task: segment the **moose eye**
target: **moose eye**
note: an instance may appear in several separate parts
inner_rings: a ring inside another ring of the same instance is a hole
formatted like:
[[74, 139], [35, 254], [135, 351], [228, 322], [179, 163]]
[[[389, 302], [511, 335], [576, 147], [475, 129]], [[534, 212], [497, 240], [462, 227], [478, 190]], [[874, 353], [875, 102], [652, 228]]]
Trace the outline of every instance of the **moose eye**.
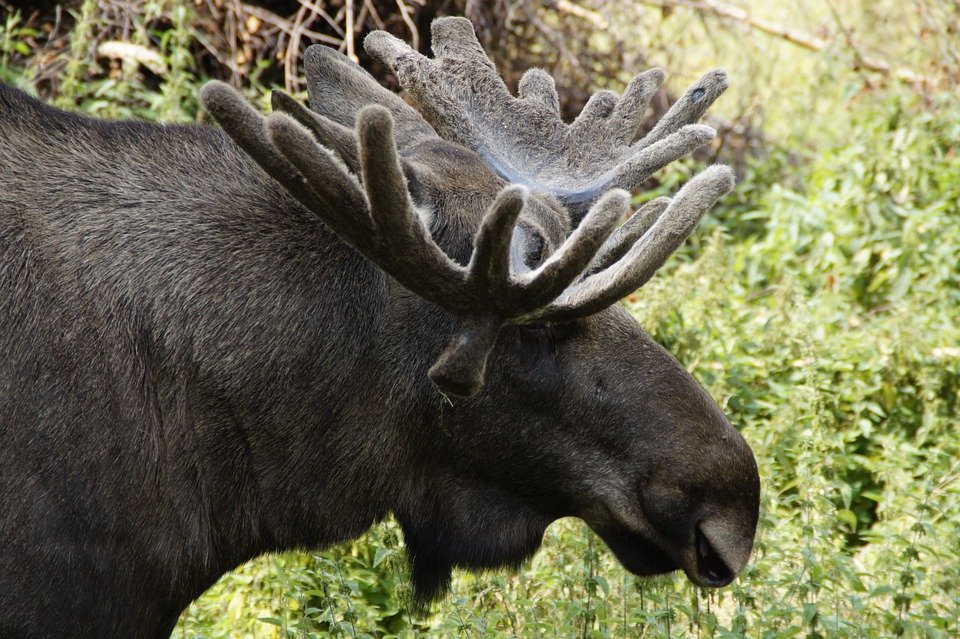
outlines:
[[522, 338], [526, 340], [547, 340], [550, 336], [549, 326], [545, 323], [534, 323], [532, 324], [524, 324], [519, 326], [519, 331]]
[[544, 258], [544, 253], [545, 243], [543, 238], [535, 232], [530, 238], [527, 244], [524, 256], [524, 262], [531, 268], [535, 268], [540, 265]]

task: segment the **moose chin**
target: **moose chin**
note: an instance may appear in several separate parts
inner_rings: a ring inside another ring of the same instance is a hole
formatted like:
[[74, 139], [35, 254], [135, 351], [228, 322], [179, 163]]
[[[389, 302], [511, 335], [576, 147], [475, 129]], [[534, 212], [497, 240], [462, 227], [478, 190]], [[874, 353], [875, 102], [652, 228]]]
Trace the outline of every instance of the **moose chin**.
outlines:
[[366, 37], [366, 51], [393, 69], [414, 107], [382, 87], [359, 66], [329, 48], [311, 47], [305, 59], [310, 108], [279, 92], [273, 97], [273, 113], [263, 118], [235, 90], [214, 81], [200, 97], [220, 128], [98, 121], [48, 107], [7, 86], [0, 89], [0, 542], [0, 636], [168, 637], [182, 609], [229, 569], [264, 552], [326, 545], [354, 537], [392, 513], [404, 530], [416, 596], [422, 603], [443, 595], [453, 568], [515, 566], [536, 551], [548, 523], [565, 516], [582, 517], [631, 572], [646, 575], [682, 570], [696, 585], [723, 586], [748, 562], [758, 518], [759, 478], [752, 451], [705, 391], [617, 302], [643, 285], [689, 235], [709, 206], [734, 186], [730, 169], [715, 165], [691, 179], [673, 198], [655, 198], [627, 217], [630, 196], [653, 172], [709, 141], [715, 132], [696, 122], [727, 85], [719, 70], [704, 75], [645, 136], [637, 139], [646, 106], [664, 78], [658, 69], [637, 75], [621, 95], [600, 90], [571, 124], [561, 121], [553, 79], [536, 68], [524, 75], [515, 98], [503, 84], [466, 19], [444, 18], [433, 23], [433, 58], [424, 57], [385, 32]]

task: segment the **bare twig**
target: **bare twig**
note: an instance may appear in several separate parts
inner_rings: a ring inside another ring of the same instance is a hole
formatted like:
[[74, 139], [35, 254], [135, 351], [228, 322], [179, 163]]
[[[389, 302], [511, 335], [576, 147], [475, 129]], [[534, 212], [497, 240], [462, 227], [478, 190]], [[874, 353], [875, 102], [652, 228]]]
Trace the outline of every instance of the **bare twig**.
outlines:
[[[696, 11], [710, 13], [720, 17], [733, 20], [750, 28], [784, 40], [811, 51], [820, 52], [832, 45], [832, 41], [787, 28], [772, 22], [751, 16], [748, 12], [738, 7], [728, 5], [712, 0], [640, 0], [645, 4], [661, 8], [672, 7], [686, 7]], [[932, 79], [903, 68], [894, 68], [887, 62], [865, 54], [856, 47], [851, 38], [847, 40], [853, 50], [860, 67], [911, 84], [923, 87], [933, 86], [937, 83]], [[831, 3], [827, 3], [831, 9], [836, 14]]]
[[610, 25], [606, 18], [598, 12], [594, 10], [575, 3], [568, 0], [559, 0], [556, 4], [556, 8], [559, 12], [570, 14], [588, 22], [594, 27], [601, 31], [605, 31], [609, 29]]
[[537, 16], [535, 11], [524, 5], [522, 9], [524, 16], [528, 21], [532, 25], [546, 37], [557, 50], [562, 58], [566, 60], [570, 66], [581, 79], [590, 80], [590, 74], [585, 70], [577, 56], [571, 52], [562, 38], [552, 29]]
[[[288, 35], [294, 34], [295, 28], [291, 21], [284, 19], [269, 11], [253, 5], [242, 4], [244, 11], [250, 15], [254, 15], [267, 23], [279, 28], [279, 29]], [[313, 30], [303, 29], [301, 33], [316, 41], [334, 45], [340, 45], [343, 40]]]
[[344, 32], [336, 20], [332, 17], [320, 6], [309, 0], [300, 0], [301, 4], [323, 18], [327, 25], [331, 27], [336, 33], [342, 37], [344, 36]]
[[367, 10], [377, 29], [383, 30], [386, 26], [385, 23], [380, 16], [374, 4], [371, 0], [364, 0], [364, 9]]
[[403, 0], [396, 0], [397, 7], [403, 21], [410, 33], [412, 46], [415, 50], [419, 50], [419, 33], [410, 15], [410, 10], [406, 5]]
[[354, 17], [353, 0], [346, 0], [346, 33], [345, 38], [346, 54], [352, 61], [359, 62], [355, 51], [354, 38]]

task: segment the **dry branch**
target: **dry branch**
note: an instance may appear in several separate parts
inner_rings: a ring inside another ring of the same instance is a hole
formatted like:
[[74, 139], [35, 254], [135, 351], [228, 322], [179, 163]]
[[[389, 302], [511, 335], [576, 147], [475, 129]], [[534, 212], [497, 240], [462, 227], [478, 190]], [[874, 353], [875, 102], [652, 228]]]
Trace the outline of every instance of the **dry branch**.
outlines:
[[[711, 0], [640, 0], [644, 4], [664, 8], [683, 7], [704, 13], [708, 13], [740, 23], [751, 29], [779, 38], [811, 51], [820, 52], [833, 45], [833, 40], [821, 38], [779, 25], [773, 22], [751, 16], [746, 10]], [[908, 69], [896, 68], [881, 59], [864, 54], [849, 37], [848, 44], [853, 51], [859, 68], [866, 69], [916, 86], [927, 87], [937, 84], [935, 80], [918, 74]]]

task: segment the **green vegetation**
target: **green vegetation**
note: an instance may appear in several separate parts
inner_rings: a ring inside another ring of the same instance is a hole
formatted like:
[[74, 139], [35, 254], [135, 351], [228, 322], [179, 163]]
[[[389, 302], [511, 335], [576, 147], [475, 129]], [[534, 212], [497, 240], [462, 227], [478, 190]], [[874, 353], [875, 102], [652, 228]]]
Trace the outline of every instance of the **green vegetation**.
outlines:
[[[779, 3], [741, 3], [783, 24], [838, 25], [833, 42], [816, 52], [680, 6], [669, 12], [642, 8], [644, 35], [635, 42], [686, 82], [695, 71], [729, 59], [735, 86], [717, 105], [719, 115], [756, 126], [761, 114], [766, 122], [762, 152], [740, 158], [746, 165], [739, 189], [712, 212], [699, 235], [647, 286], [627, 303], [644, 326], [682, 361], [726, 409], [756, 452], [764, 485], [761, 520], [753, 562], [733, 586], [714, 593], [694, 588], [679, 576], [641, 580], [625, 574], [585, 525], [573, 520], [554, 523], [539, 554], [517, 574], [457, 575], [452, 594], [426, 617], [412, 612], [401, 532], [388, 521], [358, 540], [320, 552], [262, 557], [226, 576], [184, 613], [174, 637], [784, 637], [959, 637], [960, 633], [960, 96], [945, 48], [958, 37], [956, 4], [920, 1], [899, 5], [907, 18], [880, 21], [886, 2], [851, 3], [842, 16], [832, 15], [826, 3], [800, 18]], [[134, 19], [129, 41], [157, 56], [147, 82], [143, 63], [129, 57], [106, 72], [92, 70], [91, 35], [99, 27], [96, 1], [80, 4], [69, 45], [57, 52], [63, 71], [55, 101], [102, 116], [187, 121], [198, 118], [195, 93], [206, 77], [187, 53], [200, 37], [192, 2], [153, 0]], [[39, 69], [23, 62], [38, 29], [12, 13], [0, 21], [0, 80], [35, 90]], [[908, 65], [931, 82], [901, 82], [892, 75], [862, 71], [860, 46]], [[691, 162], [663, 176], [659, 190], [667, 193], [698, 167]], [[249, 95], [265, 101], [266, 87], [256, 80], [247, 84]], [[616, 87], [624, 78], [597, 78]], [[943, 29], [930, 31], [930, 14]]]

